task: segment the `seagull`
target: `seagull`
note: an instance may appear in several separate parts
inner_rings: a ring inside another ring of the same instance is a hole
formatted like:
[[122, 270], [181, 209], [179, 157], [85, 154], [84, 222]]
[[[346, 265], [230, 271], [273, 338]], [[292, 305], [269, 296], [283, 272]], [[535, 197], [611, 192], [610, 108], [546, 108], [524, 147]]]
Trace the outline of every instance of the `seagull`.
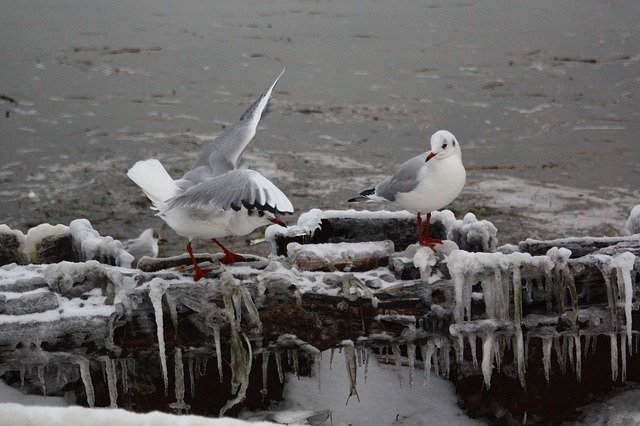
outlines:
[[196, 238], [210, 239], [224, 251], [221, 263], [228, 264], [243, 260], [242, 256], [229, 250], [217, 240], [222, 237], [247, 235], [257, 228], [271, 223], [286, 226], [276, 215], [293, 214], [293, 206], [287, 197], [273, 183], [256, 171], [237, 168], [238, 159], [254, 136], [259, 122], [266, 108], [273, 89], [284, 72], [283, 70], [266, 92], [261, 95], [241, 116], [238, 122], [227, 128], [199, 153], [189, 171], [180, 179], [174, 181], [157, 159], [139, 161], [130, 168], [127, 174], [144, 192], [151, 201], [157, 213], [178, 235], [188, 238], [187, 250], [194, 266], [194, 281], [198, 281], [211, 270], [199, 268], [192, 249], [192, 240]]
[[[418, 239], [419, 244], [433, 249], [441, 240], [429, 237], [429, 232], [431, 212], [443, 208], [452, 202], [460, 193], [464, 186], [466, 178], [466, 172], [462, 162], [460, 145], [453, 134], [445, 130], [439, 130], [432, 135], [430, 141], [431, 150], [426, 153], [413, 157], [401, 165], [393, 175], [380, 182], [373, 188], [361, 192], [358, 196], [347, 201], [351, 202], [363, 200], [385, 202], [394, 202], [404, 209], [417, 215]], [[426, 213], [426, 229], [423, 235], [422, 217]]]
[[136, 265], [141, 258], [145, 256], [156, 258], [158, 256], [159, 248], [159, 243], [166, 242], [166, 240], [162, 239], [157, 231], [151, 228], [145, 230], [136, 238], [123, 241], [122, 244], [123, 248], [129, 253], [135, 257], [131, 265]]

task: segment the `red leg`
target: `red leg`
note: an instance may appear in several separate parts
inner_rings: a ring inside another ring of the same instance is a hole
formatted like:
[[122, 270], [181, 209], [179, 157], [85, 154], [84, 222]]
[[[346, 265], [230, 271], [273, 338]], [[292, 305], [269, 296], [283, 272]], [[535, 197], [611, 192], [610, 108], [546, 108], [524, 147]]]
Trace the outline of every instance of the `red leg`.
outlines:
[[418, 237], [418, 243], [422, 245], [423, 241], [422, 224], [422, 220], [421, 215], [418, 211], [417, 215], [417, 219]]
[[434, 250], [435, 250], [435, 245], [439, 244], [443, 241], [442, 240], [435, 238], [431, 238], [429, 234], [430, 230], [430, 223], [431, 213], [427, 213], [427, 217], [425, 235], [425, 237], [423, 241], [422, 240], [422, 245], [426, 246]]
[[187, 245], [187, 250], [190, 257], [194, 266], [194, 276], [193, 278], [195, 282], [196, 282], [202, 278], [212, 270], [208, 269], [204, 269], [200, 268], [195, 257], [193, 253], [191, 242], [190, 240]]
[[215, 238], [211, 240], [220, 247], [224, 252], [224, 256], [222, 260], [221, 259], [221, 263], [228, 264], [234, 263], [240, 261], [244, 261], [245, 259], [244, 257], [238, 254], [234, 253], [229, 250], [224, 246]]

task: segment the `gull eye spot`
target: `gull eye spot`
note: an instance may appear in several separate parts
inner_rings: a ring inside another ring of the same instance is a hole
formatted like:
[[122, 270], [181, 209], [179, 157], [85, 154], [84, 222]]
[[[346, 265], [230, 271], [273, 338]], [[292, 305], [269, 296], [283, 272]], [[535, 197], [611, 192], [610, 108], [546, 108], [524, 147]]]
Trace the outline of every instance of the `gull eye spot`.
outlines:
[[443, 150], [444, 149], [447, 147], [447, 143], [444, 143], [442, 146]]
[[455, 148], [456, 143], [455, 139], [453, 142], [452, 140], [452, 144]]

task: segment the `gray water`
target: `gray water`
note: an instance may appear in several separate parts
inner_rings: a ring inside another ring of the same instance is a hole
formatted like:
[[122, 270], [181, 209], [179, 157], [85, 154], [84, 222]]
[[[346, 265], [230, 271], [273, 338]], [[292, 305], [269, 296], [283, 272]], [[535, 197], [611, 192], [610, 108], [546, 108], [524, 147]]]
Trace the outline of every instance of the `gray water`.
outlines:
[[[187, 169], [199, 149], [221, 129], [236, 120], [249, 103], [268, 86], [285, 65], [287, 69], [274, 94], [274, 111], [262, 121], [256, 137], [244, 155], [244, 164], [265, 174], [290, 196], [298, 214], [312, 208], [395, 208], [391, 206], [351, 206], [343, 201], [378, 182], [404, 160], [428, 149], [429, 136], [441, 127], [454, 133], [461, 143], [469, 180], [463, 194], [450, 206], [459, 217], [470, 211], [497, 224], [501, 242], [515, 242], [524, 237], [548, 238], [569, 235], [618, 235], [631, 208], [640, 202], [640, 155], [637, 148], [640, 125], [640, 10], [637, 1], [513, 1], [279, 1], [229, 2], [87, 1], [4, 1], [0, 6], [0, 114], [0, 222], [24, 230], [40, 222], [67, 223], [77, 217], [87, 217], [101, 233], [125, 239], [150, 226], [160, 227], [141, 191], [125, 177], [126, 170], [137, 160], [158, 157], [176, 178]], [[265, 244], [246, 247], [260, 232], [228, 242], [239, 251], [265, 252]], [[184, 242], [166, 227], [163, 232], [171, 241], [164, 254], [183, 252]]]

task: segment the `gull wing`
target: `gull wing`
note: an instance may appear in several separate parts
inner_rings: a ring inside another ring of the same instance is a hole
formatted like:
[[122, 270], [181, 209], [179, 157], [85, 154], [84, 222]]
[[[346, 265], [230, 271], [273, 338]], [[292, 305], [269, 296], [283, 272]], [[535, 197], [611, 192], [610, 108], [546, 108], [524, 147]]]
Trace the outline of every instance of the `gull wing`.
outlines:
[[188, 189], [182, 194], [167, 201], [167, 207], [164, 211], [176, 208], [192, 208], [197, 209], [211, 207], [216, 207], [226, 210], [230, 208], [237, 211], [244, 207], [249, 210], [268, 211], [272, 213], [287, 214], [293, 214], [293, 206], [287, 197], [273, 183], [256, 171], [250, 170], [232, 170], [196, 185]]
[[394, 201], [399, 193], [404, 193], [409, 192], [416, 188], [420, 182], [419, 177], [419, 173], [421, 169], [425, 164], [426, 154], [422, 154], [408, 160], [400, 166], [396, 173], [376, 185], [375, 190], [375, 195], [383, 198], [389, 201]]
[[[227, 128], [199, 153], [189, 172], [184, 175], [183, 180], [188, 180], [192, 184], [196, 184], [206, 179], [219, 175], [236, 168], [238, 159], [255, 134], [259, 122], [267, 106], [271, 93], [285, 70], [283, 70], [268, 89], [246, 110], [235, 124]], [[184, 188], [191, 185], [179, 185]]]

